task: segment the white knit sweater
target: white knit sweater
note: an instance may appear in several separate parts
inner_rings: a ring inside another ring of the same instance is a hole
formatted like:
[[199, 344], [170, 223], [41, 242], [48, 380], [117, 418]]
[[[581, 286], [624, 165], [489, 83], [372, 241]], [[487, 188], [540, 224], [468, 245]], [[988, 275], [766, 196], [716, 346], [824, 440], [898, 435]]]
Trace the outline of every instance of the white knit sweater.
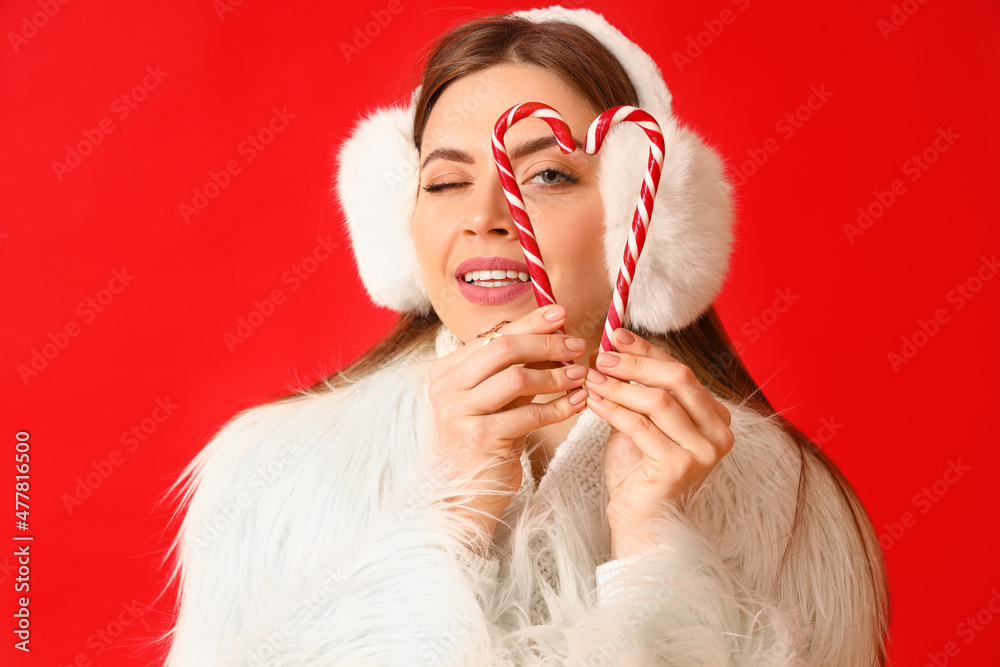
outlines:
[[182, 572], [180, 608], [168, 666], [293, 665], [872, 665], [875, 648], [873, 604], [859, 579], [863, 550], [825, 469], [806, 457], [810, 488], [802, 509], [800, 541], [789, 549], [786, 567], [778, 572], [795, 512], [800, 470], [799, 450], [777, 424], [739, 405], [730, 405], [735, 443], [685, 508], [669, 507], [657, 532], [657, 546], [638, 556], [609, 563], [610, 542], [603, 477], [603, 449], [610, 427], [585, 409], [551, 461], [536, 490], [526, 454], [522, 486], [504, 512], [489, 557], [477, 557], [465, 545], [450, 507], [458, 490], [432, 463], [433, 417], [427, 396], [428, 363], [460, 343], [443, 328], [435, 345], [348, 386], [249, 410], [229, 423], [191, 464], [186, 487], [187, 508], [177, 547]]

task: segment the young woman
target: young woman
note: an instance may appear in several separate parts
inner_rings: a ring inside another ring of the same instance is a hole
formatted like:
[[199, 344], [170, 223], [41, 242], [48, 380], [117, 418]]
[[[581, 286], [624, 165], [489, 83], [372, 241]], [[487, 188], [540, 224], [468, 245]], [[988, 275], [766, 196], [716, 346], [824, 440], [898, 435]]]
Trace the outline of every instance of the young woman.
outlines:
[[[833, 463], [769, 405], [733, 350], [711, 303], [724, 279], [731, 243], [730, 190], [717, 155], [671, 117], [669, 93], [652, 59], [594, 12], [551, 8], [469, 21], [443, 36], [431, 52], [410, 108], [385, 109], [364, 120], [341, 152], [337, 186], [362, 280], [374, 301], [402, 313], [392, 332], [348, 368], [306, 392], [249, 411], [232, 421], [194, 461], [182, 481], [186, 514], [177, 544], [181, 594], [168, 665], [884, 665], [889, 612], [884, 564], [870, 520], [850, 485]], [[489, 149], [493, 124], [512, 104], [541, 101], [560, 111], [579, 142], [600, 112], [615, 105], [635, 105], [655, 115], [665, 133], [666, 159], [647, 244], [632, 288], [628, 328], [614, 332], [615, 352], [595, 355], [645, 165], [646, 139], [636, 128], [615, 129], [597, 156], [560, 152], [542, 120], [523, 120], [506, 134], [508, 147], [558, 304], [537, 309], [522, 252]]]

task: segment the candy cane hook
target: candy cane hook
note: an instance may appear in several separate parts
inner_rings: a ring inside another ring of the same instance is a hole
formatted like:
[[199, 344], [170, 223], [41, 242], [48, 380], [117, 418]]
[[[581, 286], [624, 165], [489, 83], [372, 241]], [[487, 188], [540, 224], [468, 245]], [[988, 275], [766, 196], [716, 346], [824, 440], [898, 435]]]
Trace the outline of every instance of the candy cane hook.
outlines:
[[492, 150], [500, 179], [528, 266], [537, 304], [542, 306], [556, 303], [533, 229], [505, 147], [504, 136], [508, 129], [516, 123], [526, 118], [540, 118], [548, 123], [554, 134], [561, 150], [565, 153], [576, 151], [576, 143], [568, 125], [559, 113], [549, 106], [541, 103], [530, 102], [516, 105], [503, 114], [495, 124], [492, 142]]
[[604, 352], [613, 350], [611, 334], [622, 325], [628, 301], [630, 287], [634, 277], [636, 264], [644, 246], [664, 160], [664, 139], [659, 125], [651, 115], [640, 109], [629, 106], [618, 106], [605, 111], [591, 125], [587, 133], [586, 152], [592, 155], [598, 152], [609, 130], [619, 122], [626, 121], [635, 123], [645, 132], [650, 143], [647, 171], [644, 178], [619, 272], [613, 297], [604, 326], [600, 350]]

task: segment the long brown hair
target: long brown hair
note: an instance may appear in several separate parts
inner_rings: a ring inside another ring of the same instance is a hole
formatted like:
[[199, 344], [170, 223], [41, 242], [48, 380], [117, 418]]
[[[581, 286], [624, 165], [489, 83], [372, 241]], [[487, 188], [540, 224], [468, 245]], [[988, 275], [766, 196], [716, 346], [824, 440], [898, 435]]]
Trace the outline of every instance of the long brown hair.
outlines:
[[[637, 94], [623, 67], [597, 39], [581, 27], [565, 22], [536, 23], [517, 17], [503, 15], [482, 17], [464, 23], [441, 36], [432, 48], [419, 83], [421, 88], [414, 110], [414, 142], [419, 151], [428, 115], [447, 84], [465, 75], [499, 64], [530, 64], [547, 68], [568, 82], [599, 111], [617, 105], [638, 105]], [[780, 424], [797, 446], [797, 451], [788, 452], [801, 460], [796, 510], [790, 536], [778, 572], [782, 570], [799, 533], [808, 483], [807, 460], [812, 458], [827, 470], [851, 515], [853, 527], [865, 549], [866, 559], [862, 566], [876, 621], [874, 644], [878, 647], [878, 665], [884, 665], [886, 657], [885, 639], [890, 619], [887, 577], [877, 537], [866, 510], [846, 477], [824, 451], [772, 407], [742, 362], [718, 317], [713, 305], [694, 322], [681, 330], [664, 333], [636, 330], [641, 336], [660, 343], [668, 352], [690, 367], [699, 379], [715, 396], [744, 405]], [[305, 393], [326, 391], [355, 381], [431, 342], [442, 324], [434, 312], [424, 315], [403, 312], [389, 332], [374, 346], [342, 370], [310, 387]]]

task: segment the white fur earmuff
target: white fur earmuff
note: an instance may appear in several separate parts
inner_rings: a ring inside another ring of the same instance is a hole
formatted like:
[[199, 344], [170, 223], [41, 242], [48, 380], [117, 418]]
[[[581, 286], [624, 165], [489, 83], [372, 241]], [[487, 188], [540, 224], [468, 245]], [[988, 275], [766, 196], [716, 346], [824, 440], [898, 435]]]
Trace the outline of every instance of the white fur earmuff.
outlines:
[[[671, 110], [671, 97], [659, 68], [650, 56], [594, 11], [552, 7], [513, 13], [534, 22], [565, 21], [581, 26], [599, 40], [624, 67], [639, 97], [639, 106], [659, 121], [665, 142], [665, 160], [645, 246], [639, 259], [627, 309], [626, 324], [662, 333], [688, 326], [711, 305], [726, 276], [733, 238], [731, 191], [720, 157], [693, 132], [677, 125]], [[364, 285], [374, 303], [400, 312], [429, 312], [431, 305], [420, 274], [410, 227], [419, 185], [419, 157], [413, 141], [413, 100], [409, 107], [382, 108], [360, 121], [340, 152], [335, 191], [345, 213], [351, 244]], [[605, 212], [605, 266], [610, 285], [616, 282], [646, 164], [649, 143], [641, 130], [624, 123], [610, 132], [601, 150], [599, 181]]]

